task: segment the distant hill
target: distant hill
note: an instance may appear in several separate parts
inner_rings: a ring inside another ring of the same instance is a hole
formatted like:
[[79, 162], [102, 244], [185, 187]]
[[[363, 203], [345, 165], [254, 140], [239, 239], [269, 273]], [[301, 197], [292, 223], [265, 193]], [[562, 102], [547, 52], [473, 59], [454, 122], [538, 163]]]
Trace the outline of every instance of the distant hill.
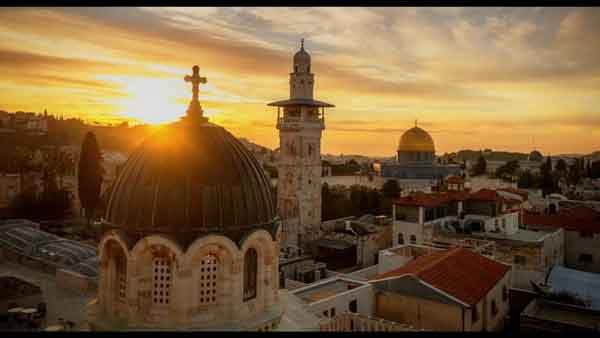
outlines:
[[[497, 161], [523, 160], [527, 159], [529, 154], [521, 153], [517, 152], [497, 151], [484, 151], [483, 155], [486, 160]], [[469, 161], [474, 161], [478, 158], [481, 153], [479, 150], [461, 150], [456, 153], [456, 158], [458, 162]]]

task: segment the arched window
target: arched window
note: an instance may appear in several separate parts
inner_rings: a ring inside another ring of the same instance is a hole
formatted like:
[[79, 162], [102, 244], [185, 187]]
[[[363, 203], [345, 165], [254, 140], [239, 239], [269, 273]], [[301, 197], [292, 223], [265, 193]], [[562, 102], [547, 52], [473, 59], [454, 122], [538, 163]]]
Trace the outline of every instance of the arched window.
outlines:
[[411, 235], [410, 238], [410, 240], [411, 244], [415, 244], [416, 242], [416, 237], [415, 235]]
[[256, 249], [250, 247], [246, 252], [244, 258], [244, 290], [243, 297], [245, 301], [255, 298], [257, 293], [257, 262], [258, 262]]
[[120, 247], [115, 256], [115, 266], [117, 290], [117, 299], [120, 301], [125, 301], [126, 297], [126, 281], [127, 265], [125, 257]]
[[169, 305], [171, 286], [172, 282], [171, 275], [171, 263], [169, 259], [165, 257], [155, 257], [153, 260], [153, 303], [159, 305]]
[[212, 304], [216, 304], [217, 282], [217, 278], [219, 270], [218, 267], [218, 258], [214, 255], [211, 254], [207, 255], [201, 260], [200, 264], [199, 279], [200, 277], [199, 286], [199, 302], [201, 305]]
[[403, 245], [404, 243], [403, 233], [399, 233], [398, 236], [398, 245]]

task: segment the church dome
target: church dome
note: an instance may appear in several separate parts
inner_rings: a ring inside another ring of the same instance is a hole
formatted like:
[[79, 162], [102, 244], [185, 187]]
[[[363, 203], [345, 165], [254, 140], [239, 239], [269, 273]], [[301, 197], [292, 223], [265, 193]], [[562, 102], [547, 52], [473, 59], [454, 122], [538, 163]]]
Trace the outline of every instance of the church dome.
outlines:
[[398, 152], [418, 152], [435, 153], [434, 142], [431, 136], [424, 130], [420, 128], [415, 126], [404, 133], [401, 137], [398, 147]]
[[528, 159], [529, 161], [540, 162], [544, 161], [543, 160], [543, 156], [539, 151], [535, 150], [534, 150], [529, 154]]
[[255, 228], [263, 228], [273, 234], [276, 212], [269, 181], [254, 156], [230, 133], [223, 128], [203, 120], [188, 118], [166, 127], [148, 138], [129, 157], [116, 181], [110, 197], [106, 213], [106, 221], [135, 239], [152, 234], [163, 234], [175, 240], [185, 247], [198, 237], [210, 233], [221, 234], [238, 243]]

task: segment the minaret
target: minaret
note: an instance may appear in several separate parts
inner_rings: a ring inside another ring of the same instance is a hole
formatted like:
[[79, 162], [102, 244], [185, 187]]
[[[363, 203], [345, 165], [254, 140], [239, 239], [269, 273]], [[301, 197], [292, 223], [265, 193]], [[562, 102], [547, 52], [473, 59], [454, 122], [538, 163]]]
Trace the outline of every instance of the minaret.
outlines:
[[279, 215], [283, 221], [283, 240], [282, 247], [303, 247], [306, 242], [315, 239], [321, 222], [321, 179], [322, 173], [320, 144], [322, 131], [325, 127], [325, 107], [335, 107], [330, 104], [313, 99], [314, 74], [311, 73], [311, 58], [304, 48], [304, 39], [302, 39], [300, 49], [293, 57], [293, 71], [290, 75], [290, 99], [270, 103], [267, 105], [277, 107], [277, 128], [280, 134], [280, 151], [278, 163], [277, 204]]

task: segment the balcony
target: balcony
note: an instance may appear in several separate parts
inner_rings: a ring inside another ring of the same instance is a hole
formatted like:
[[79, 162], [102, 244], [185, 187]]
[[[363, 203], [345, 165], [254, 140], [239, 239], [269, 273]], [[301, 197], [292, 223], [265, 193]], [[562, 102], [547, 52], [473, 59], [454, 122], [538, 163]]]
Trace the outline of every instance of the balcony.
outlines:
[[311, 128], [324, 129], [325, 127], [324, 119], [320, 117], [311, 118], [289, 117], [280, 117], [277, 121], [277, 126], [276, 124], [277, 129], [295, 130], [303, 128]]

